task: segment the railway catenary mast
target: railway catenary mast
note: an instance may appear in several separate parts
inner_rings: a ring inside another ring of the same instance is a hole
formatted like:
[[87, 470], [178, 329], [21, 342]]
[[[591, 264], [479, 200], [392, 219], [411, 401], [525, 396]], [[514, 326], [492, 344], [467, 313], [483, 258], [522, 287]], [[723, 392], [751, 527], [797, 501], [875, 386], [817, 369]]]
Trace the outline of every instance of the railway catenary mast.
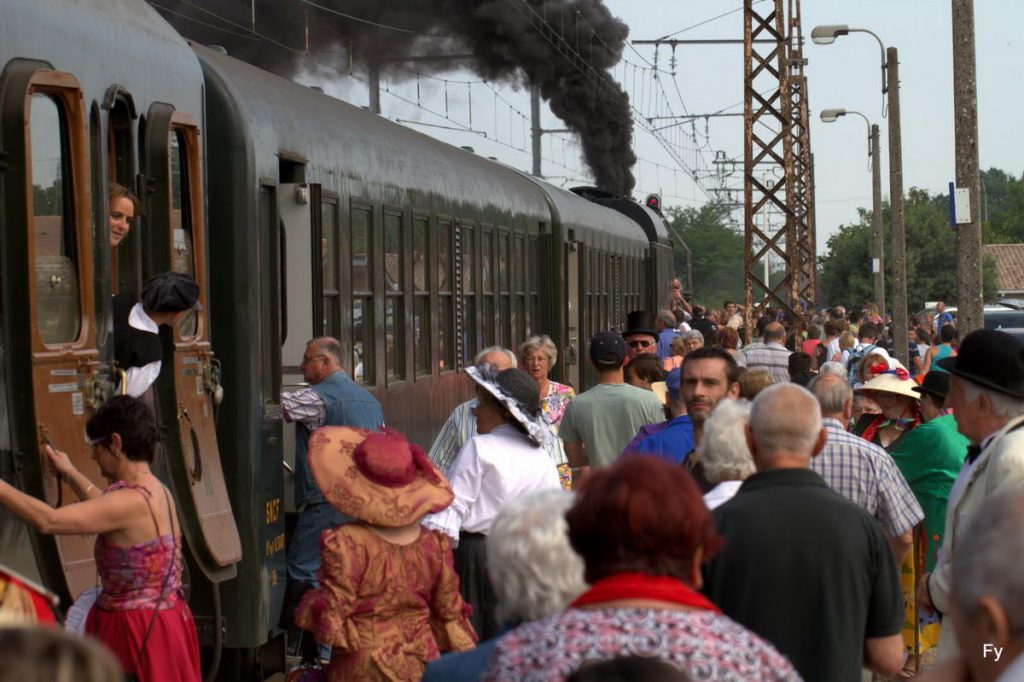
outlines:
[[792, 198], [793, 217], [796, 222], [797, 249], [799, 260], [799, 302], [804, 310], [812, 310], [816, 301], [816, 236], [813, 167], [813, 158], [810, 145], [808, 81], [803, 71], [807, 61], [802, 52], [803, 40], [800, 13], [800, 0], [789, 0], [787, 72], [792, 116], [791, 134], [793, 138], [793, 189]]
[[[801, 80], [794, 110], [792, 62], [793, 58], [785, 31], [784, 0], [775, 0], [765, 13], [756, 9], [754, 0], [744, 0], [744, 269], [745, 313], [748, 320], [766, 306], [780, 307], [798, 317], [801, 313], [801, 270], [807, 253], [808, 268], [813, 269], [813, 218], [811, 214], [813, 187], [808, 170], [810, 155], [807, 125], [805, 80]], [[783, 277], [773, 284], [771, 274], [766, 277], [757, 273], [758, 261], [774, 256], [783, 264]], [[758, 226], [758, 214], [772, 209], [785, 219], [781, 225]], [[806, 301], [813, 303], [813, 284], [808, 283]], [[795, 157], [798, 152], [806, 160], [798, 170]], [[798, 4], [793, 14], [798, 29]], [[747, 325], [748, 342], [754, 325]], [[803, 79], [801, 62], [798, 68], [799, 78]], [[798, 171], [803, 179], [798, 188]], [[806, 224], [802, 230], [799, 225], [802, 219]], [[802, 53], [795, 56], [802, 61]]]

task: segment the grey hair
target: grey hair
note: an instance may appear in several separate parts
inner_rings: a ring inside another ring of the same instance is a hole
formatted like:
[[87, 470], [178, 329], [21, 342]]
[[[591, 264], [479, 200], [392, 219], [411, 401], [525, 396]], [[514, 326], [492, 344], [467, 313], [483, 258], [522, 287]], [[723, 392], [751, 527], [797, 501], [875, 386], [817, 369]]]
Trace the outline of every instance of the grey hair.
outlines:
[[755, 472], [756, 468], [746, 440], [745, 428], [750, 416], [750, 404], [748, 400], [721, 400], [704, 423], [702, 439], [697, 448], [698, 460], [703, 463], [705, 475], [709, 483], [716, 484], [728, 480], [744, 480]]
[[1012, 419], [1019, 416], [1024, 415], [1024, 400], [1007, 395], [1002, 393], [979, 385], [969, 380], [958, 377], [963, 384], [965, 400], [969, 402], [977, 402], [982, 394], [987, 395], [992, 406], [993, 415], [1006, 419]]
[[958, 543], [953, 560], [953, 597], [960, 611], [968, 617], [975, 615], [980, 597], [988, 597], [997, 601], [1005, 612], [1012, 633], [1021, 633], [1024, 629], [1024, 574], [1020, 570], [1020, 557], [1024, 555], [1024, 488], [1011, 487], [986, 500], [972, 516], [965, 530], [958, 534]]
[[804, 388], [792, 383], [779, 383], [762, 390], [753, 401], [749, 423], [759, 456], [771, 456], [777, 453], [796, 453], [810, 456], [821, 429], [821, 412], [818, 402], [812, 394]]
[[565, 513], [572, 503], [572, 495], [562, 490], [545, 490], [520, 497], [503, 506], [497, 515], [486, 538], [487, 570], [497, 598], [497, 618], [500, 623], [526, 622], [546, 618], [561, 610], [585, 589], [583, 561], [570, 546]]
[[834, 415], [843, 413], [847, 403], [853, 399], [853, 390], [847, 381], [845, 376], [838, 376], [833, 379], [833, 374], [818, 374], [808, 383], [807, 388], [817, 399], [823, 415]]
[[558, 351], [552, 339], [546, 335], [536, 335], [529, 338], [519, 346], [519, 355], [525, 358], [530, 353], [540, 350], [544, 352], [548, 359], [549, 369], [554, 367], [557, 361]]
[[657, 319], [668, 327], [673, 328], [677, 326], [676, 316], [669, 310], [663, 309], [658, 311]]
[[314, 338], [307, 342], [307, 346], [311, 345], [321, 353], [330, 356], [333, 360], [333, 364], [340, 365], [343, 353], [341, 343], [335, 337], [324, 337]]
[[840, 362], [832, 361], [824, 362], [819, 369], [819, 375], [824, 374], [834, 374], [845, 379], [848, 375], [847, 370]]
[[494, 353], [502, 353], [506, 354], [510, 361], [510, 368], [518, 368], [518, 364], [516, 356], [512, 351], [504, 347], [495, 345], [495, 346], [486, 347], [477, 353], [474, 359], [474, 365], [480, 366], [484, 357], [489, 354]]
[[694, 329], [682, 335], [684, 340], [688, 340], [692, 338], [699, 340], [702, 344], [705, 342], [704, 335], [698, 330]]

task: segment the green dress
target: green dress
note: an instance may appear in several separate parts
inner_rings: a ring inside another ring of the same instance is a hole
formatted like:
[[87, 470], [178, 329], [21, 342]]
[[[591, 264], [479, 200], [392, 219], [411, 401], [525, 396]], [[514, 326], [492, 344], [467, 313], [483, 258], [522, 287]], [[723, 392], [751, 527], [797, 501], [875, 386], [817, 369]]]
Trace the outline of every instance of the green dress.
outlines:
[[925, 514], [924, 525], [925, 548], [924, 567], [929, 572], [933, 569], [937, 550], [941, 543], [948, 497], [958, 474], [964, 463], [969, 441], [958, 432], [954, 415], [943, 415], [921, 425], [909, 432], [891, 452], [892, 457], [918, 500]]
[[901, 585], [905, 599], [903, 636], [906, 653], [916, 656], [936, 646], [939, 638], [940, 624], [934, 614], [918, 613], [915, 597], [916, 587], [921, 575], [933, 569], [938, 549], [941, 545], [948, 497], [966, 456], [968, 440], [957, 432], [955, 418], [951, 415], [944, 415], [919, 425], [894, 444], [890, 453], [917, 499], [925, 515], [924, 521], [913, 530], [913, 548], [900, 567]]

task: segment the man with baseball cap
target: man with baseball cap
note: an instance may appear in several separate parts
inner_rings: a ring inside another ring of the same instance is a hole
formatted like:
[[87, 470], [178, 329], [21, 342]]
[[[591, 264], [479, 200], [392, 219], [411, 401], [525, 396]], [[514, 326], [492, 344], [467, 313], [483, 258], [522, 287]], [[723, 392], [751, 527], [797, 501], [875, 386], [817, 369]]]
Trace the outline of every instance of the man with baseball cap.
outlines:
[[570, 467], [582, 469], [581, 474], [585, 475], [590, 466], [603, 466], [611, 463], [630, 441], [641, 426], [665, 420], [663, 406], [654, 393], [625, 383], [623, 373], [623, 366], [627, 353], [626, 342], [622, 335], [613, 331], [603, 331], [594, 335], [590, 342], [589, 357], [598, 373], [598, 384], [569, 401], [558, 434], [563, 439]]
[[[977, 330], [964, 339], [957, 356], [939, 360], [938, 365], [952, 374], [945, 405], [952, 408], [959, 432], [970, 441], [965, 464], [958, 476], [949, 497], [942, 545], [933, 571], [921, 577], [916, 598], [925, 607], [947, 615], [952, 605], [952, 572], [967, 519], [976, 514], [984, 501], [1002, 490], [1024, 486], [1024, 344], [1009, 334], [993, 330]], [[955, 634], [947, 617], [943, 622], [939, 648], [940, 658], [950, 658], [959, 652]]]
[[159, 325], [174, 325], [182, 315], [189, 311], [197, 311], [202, 309], [199, 299], [199, 286], [192, 277], [186, 274], [171, 271], [156, 275], [145, 282], [140, 303], [125, 295], [119, 294], [113, 298], [114, 346], [114, 357], [119, 368], [126, 372], [124, 391], [135, 398], [143, 395], [155, 381], [159, 374], [162, 364], [162, 347], [159, 335]]

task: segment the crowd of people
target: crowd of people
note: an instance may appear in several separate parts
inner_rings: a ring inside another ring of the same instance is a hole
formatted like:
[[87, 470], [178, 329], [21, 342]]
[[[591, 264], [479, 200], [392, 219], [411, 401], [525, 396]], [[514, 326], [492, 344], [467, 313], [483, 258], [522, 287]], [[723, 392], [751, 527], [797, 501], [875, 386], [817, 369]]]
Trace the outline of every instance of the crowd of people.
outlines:
[[[915, 319], [909, 367], [899, 362], [885, 321], [871, 304], [849, 314], [835, 307], [805, 323], [768, 310], [748, 321], [732, 301], [717, 311], [679, 301], [674, 310], [631, 312], [625, 329], [598, 331], [586, 348], [597, 382], [582, 393], [551, 378], [559, 350], [546, 335], [525, 339], [518, 348], [486, 347], [465, 372], [475, 397], [455, 407], [432, 444], [422, 448], [391, 429], [375, 398], [343, 373], [337, 339], [312, 339], [301, 362], [308, 387], [282, 396], [284, 418], [297, 428], [295, 495], [301, 513], [288, 550], [289, 595], [283, 621], [302, 630], [302, 675], [320, 668], [328, 680], [798, 680], [840, 682], [885, 677], [1009, 682], [1024, 679], [1024, 573], [1017, 568], [1024, 538], [1024, 344], [999, 331], [975, 331], [960, 341], [949, 313]], [[0, 504], [44, 532], [95, 532], [103, 591], [85, 626], [139, 679], [199, 679], [195, 629], [180, 591], [180, 544], [170, 497], [149, 471], [152, 414], [142, 402], [124, 396], [101, 408], [87, 430], [109, 487], [97, 491], [58, 451], [46, 451], [53, 465], [84, 501], [55, 510], [0, 481]], [[939, 665], [923, 672], [921, 655], [937, 646]]]

